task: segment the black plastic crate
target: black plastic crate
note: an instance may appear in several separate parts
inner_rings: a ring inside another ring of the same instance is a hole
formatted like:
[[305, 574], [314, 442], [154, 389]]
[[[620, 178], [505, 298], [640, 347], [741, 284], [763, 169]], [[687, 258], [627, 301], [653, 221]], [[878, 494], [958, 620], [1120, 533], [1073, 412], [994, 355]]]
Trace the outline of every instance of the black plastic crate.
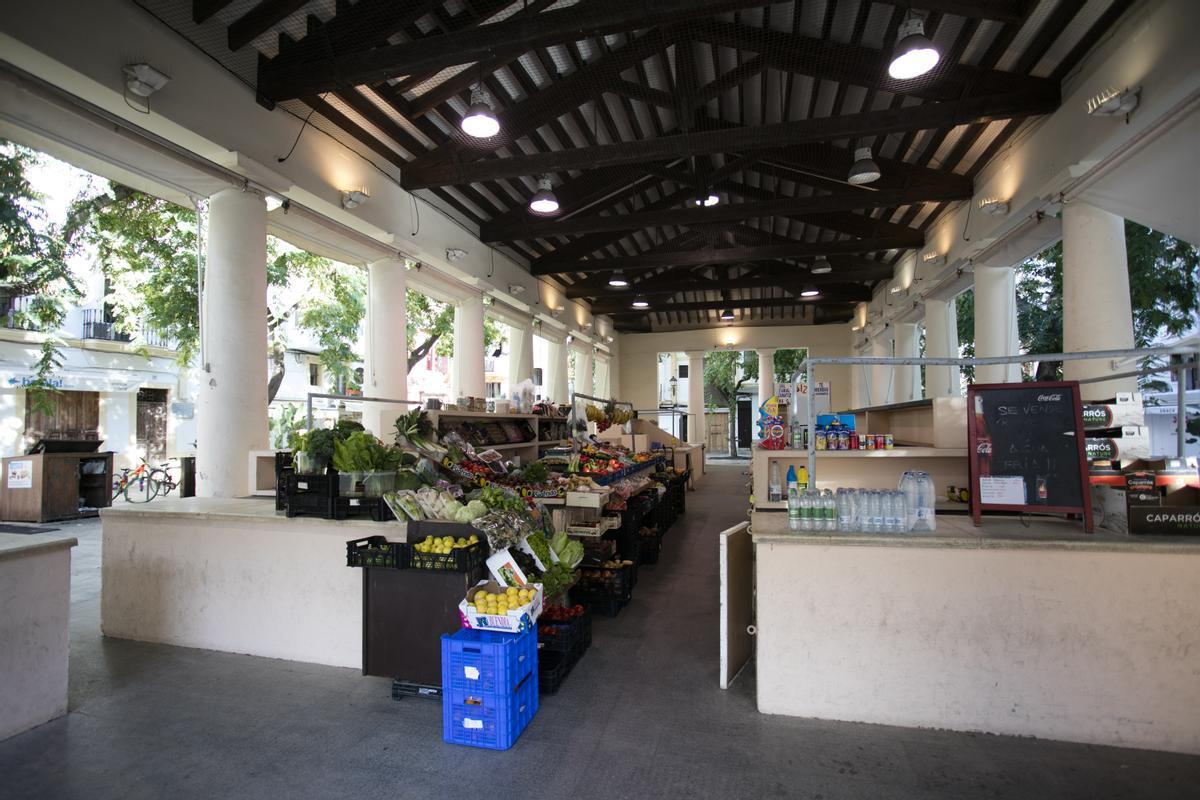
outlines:
[[561, 687], [574, 664], [570, 653], [551, 651], [547, 652], [543, 651], [539, 653], [538, 666], [538, 689], [543, 694], [555, 694]]
[[367, 518], [379, 522], [387, 522], [395, 519], [391, 509], [381, 497], [332, 497], [330, 501], [331, 514], [329, 519], [340, 520], [356, 518]]
[[443, 693], [442, 687], [438, 686], [414, 683], [395, 679], [392, 684], [392, 699], [398, 701], [408, 697], [420, 697], [440, 699]]
[[600, 594], [592, 594], [585, 592], [575, 597], [575, 601], [585, 606], [592, 612], [608, 617], [614, 617], [618, 615], [622, 608], [626, 605], [627, 601], [618, 597]]
[[570, 596], [582, 604], [587, 605], [587, 601], [582, 598], [593, 601], [597, 599], [614, 598], [622, 602], [631, 600], [633, 567], [628, 565], [618, 568], [590, 567], [579, 567], [580, 578]]
[[282, 511], [286, 510], [286, 485], [285, 472], [291, 472], [293, 465], [293, 454], [289, 452], [277, 452], [275, 454], [275, 476], [276, 480], [275, 511]]
[[543, 653], [555, 652], [560, 653], [568, 653], [573, 651], [577, 643], [577, 626], [569, 622], [550, 622], [544, 623], [538, 622], [538, 641], [539, 659]]
[[484, 543], [481, 541], [467, 547], [455, 548], [451, 553], [445, 554], [418, 552], [415, 548], [411, 551], [410, 560], [410, 568], [415, 569], [438, 570], [458, 572], [469, 572], [479, 567], [486, 561], [487, 553], [484, 547]]
[[306, 516], [318, 516], [324, 519], [334, 519], [333, 505], [334, 499], [316, 493], [286, 494], [284, 511], [287, 517]]
[[661, 550], [661, 536], [657, 531], [647, 534], [650, 529], [643, 529], [643, 534], [641, 538], [640, 563], [643, 565], [653, 565], [658, 562]]
[[375, 535], [347, 542], [347, 567], [362, 567], [402, 569], [408, 568], [410, 547], [405, 543], [387, 541], [386, 537]]

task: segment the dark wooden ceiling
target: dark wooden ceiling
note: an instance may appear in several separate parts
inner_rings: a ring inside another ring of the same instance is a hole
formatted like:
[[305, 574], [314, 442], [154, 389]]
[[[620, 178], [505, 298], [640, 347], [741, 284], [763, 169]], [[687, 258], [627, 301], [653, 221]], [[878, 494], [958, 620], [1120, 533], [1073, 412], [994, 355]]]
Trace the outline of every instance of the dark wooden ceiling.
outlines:
[[[923, 245], [923, 231], [947, 203], [970, 198], [973, 178], [1026, 120], [1057, 108], [1061, 80], [1130, 3], [1125, 0], [798, 0], [767, 5], [743, 0], [315, 0], [190, 0], [187, 36], [220, 60], [249, 52], [257, 57], [254, 81], [261, 102], [315, 114], [396, 167], [403, 187], [430, 197], [478, 230], [481, 238], [523, 260], [533, 274], [552, 276], [625, 331], [716, 325], [722, 308], [753, 324], [843, 322], [906, 251]], [[909, 82], [889, 79], [886, 66], [901, 22], [911, 6], [944, 56], [935, 71]], [[457, 127], [479, 83], [499, 116], [502, 132], [491, 140], [473, 140]], [[855, 146], [871, 145], [883, 177], [864, 188], [846, 183]], [[533, 217], [526, 208], [542, 174], [550, 175], [563, 212], [555, 218]], [[699, 209], [689, 201], [708, 186], [722, 198], [717, 206]], [[620, 292], [606, 286], [613, 269], [622, 269], [634, 285]], [[816, 256], [827, 256], [835, 269], [822, 276], [807, 271]], [[648, 311], [631, 309], [630, 298], [640, 292], [652, 303]], [[178, 5], [189, 0], [138, 0], [145, 5]], [[217, 28], [225, 35], [220, 45], [203, 35]], [[799, 298], [807, 286], [820, 289], [818, 298]]]

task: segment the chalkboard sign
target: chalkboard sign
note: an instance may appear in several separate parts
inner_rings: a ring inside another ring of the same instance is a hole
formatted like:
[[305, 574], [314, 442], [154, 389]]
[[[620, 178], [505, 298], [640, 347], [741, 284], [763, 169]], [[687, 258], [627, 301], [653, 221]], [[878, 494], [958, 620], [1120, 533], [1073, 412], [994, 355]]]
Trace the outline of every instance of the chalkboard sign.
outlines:
[[1079, 389], [1075, 381], [971, 385], [968, 389], [968, 426], [971, 515], [977, 525], [984, 509], [1053, 513], [1082, 514], [1087, 533], [1093, 528]]

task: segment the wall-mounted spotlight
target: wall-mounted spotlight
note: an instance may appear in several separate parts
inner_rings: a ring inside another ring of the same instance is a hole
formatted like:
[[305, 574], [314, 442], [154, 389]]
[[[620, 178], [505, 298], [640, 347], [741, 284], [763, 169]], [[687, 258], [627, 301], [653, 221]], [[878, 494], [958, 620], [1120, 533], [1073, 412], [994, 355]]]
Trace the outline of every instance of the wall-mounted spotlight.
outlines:
[[945, 263], [945, 256], [935, 251], [927, 251], [922, 256], [923, 263], [934, 265], [941, 265]]
[[1003, 216], [1008, 214], [1009, 210], [1009, 203], [1000, 199], [995, 197], [986, 197], [980, 200], [979, 207], [982, 212], [992, 216]]
[[522, 294], [526, 291], [526, 287], [523, 285], [515, 284], [511, 284], [507, 286], [509, 294], [514, 296]]
[[1119, 90], [1111, 87], [1088, 99], [1086, 107], [1089, 116], [1111, 117], [1116, 116], [1127, 116], [1137, 107], [1140, 97], [1140, 88]]
[[130, 93], [146, 99], [157, 91], [162, 89], [170, 81], [170, 77], [146, 63], [127, 64], [123, 68], [126, 88]]
[[811, 274], [829, 274], [832, 270], [832, 266], [826, 257], [820, 255], [813, 263], [810, 269]]
[[468, 255], [468, 251], [460, 248], [448, 248], [445, 252], [447, 260], [452, 262], [460, 260], [464, 258]]
[[343, 209], [350, 210], [355, 208], [361, 205], [369, 199], [369, 195], [364, 188], [357, 190], [343, 190], [341, 193], [341, 205]]

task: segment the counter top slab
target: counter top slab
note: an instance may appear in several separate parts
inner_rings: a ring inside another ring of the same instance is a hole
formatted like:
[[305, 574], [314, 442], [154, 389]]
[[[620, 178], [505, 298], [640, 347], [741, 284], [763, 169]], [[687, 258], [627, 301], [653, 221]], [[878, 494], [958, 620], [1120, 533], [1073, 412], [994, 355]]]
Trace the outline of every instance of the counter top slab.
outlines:
[[21, 557], [47, 551], [73, 547], [79, 544], [75, 536], [52, 533], [39, 533], [37, 534], [0, 534], [0, 560]]
[[378, 522], [366, 519], [331, 520], [314, 517], [288, 517], [275, 510], [274, 500], [266, 498], [222, 498], [192, 497], [159, 500], [139, 505], [129, 504], [102, 509], [100, 515], [102, 520], [121, 519], [165, 520], [169, 518], [178, 518], [219, 521], [227, 523], [246, 522], [287, 525], [293, 527], [343, 531], [347, 528], [367, 530], [384, 535], [404, 530], [404, 524], [398, 521]]
[[1133, 536], [1101, 531], [1091, 534], [1084, 534], [1081, 523], [1051, 518], [1027, 518], [1023, 521], [1016, 517], [985, 517], [980, 527], [975, 527], [967, 515], [941, 515], [937, 517], [937, 531], [933, 533], [888, 534], [825, 532], [793, 532], [789, 530], [786, 512], [758, 511], [751, 514], [750, 533], [755, 543], [878, 547], [1061, 550], [1096, 552], [1139, 552], [1200, 554], [1200, 537]]

